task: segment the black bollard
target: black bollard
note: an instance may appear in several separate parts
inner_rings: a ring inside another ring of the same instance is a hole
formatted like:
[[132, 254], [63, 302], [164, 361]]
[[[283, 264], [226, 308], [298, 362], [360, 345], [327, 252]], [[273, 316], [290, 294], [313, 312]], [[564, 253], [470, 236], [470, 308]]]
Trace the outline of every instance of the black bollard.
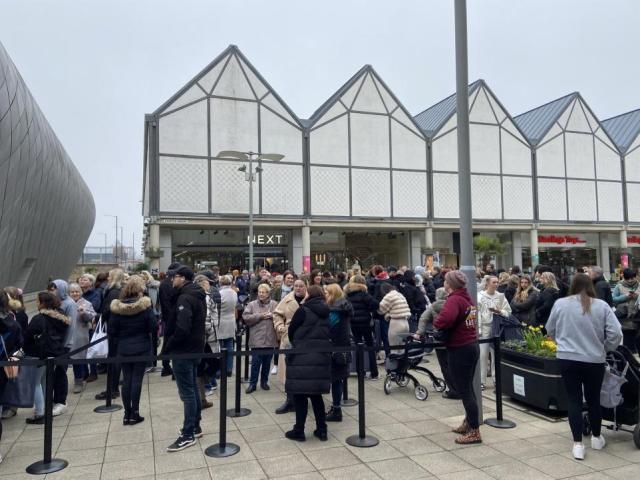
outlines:
[[349, 397], [348, 390], [348, 384], [349, 376], [347, 376], [343, 381], [343, 395], [342, 406], [347, 407], [354, 406], [358, 405], [358, 401], [354, 399], [350, 399]]
[[54, 375], [54, 370], [55, 366], [53, 358], [47, 358], [45, 366], [46, 370], [45, 407], [44, 442], [44, 447], [43, 460], [35, 462], [26, 468], [27, 473], [35, 475], [42, 475], [60, 471], [68, 466], [68, 462], [62, 459], [52, 458], [53, 401]]
[[[244, 362], [244, 375], [242, 381], [243, 384], [246, 384], [250, 382], [249, 373], [249, 367], [250, 359], [247, 355]], [[249, 347], [250, 329], [246, 326], [245, 333], [245, 346], [244, 351], [248, 353], [250, 349]]]
[[101, 405], [93, 409], [95, 413], [109, 413], [120, 410], [123, 407], [120, 405], [112, 404], [112, 380], [113, 368], [111, 368], [115, 366], [115, 363], [111, 364], [107, 364], [106, 397], [106, 401], [105, 405]]
[[500, 337], [497, 336], [493, 338], [495, 360], [494, 377], [496, 389], [496, 418], [491, 418], [485, 419], [484, 423], [495, 428], [507, 429], [516, 427], [516, 423], [510, 420], [503, 419], [502, 391], [501, 390], [501, 344]]
[[227, 366], [228, 351], [222, 348], [220, 361], [221, 363], [221, 372], [219, 396], [220, 403], [219, 418], [219, 443], [212, 445], [205, 449], [204, 453], [208, 456], [216, 458], [222, 458], [234, 455], [240, 451], [240, 447], [232, 443], [227, 443], [226, 438], [226, 432], [227, 388]]
[[356, 357], [356, 367], [358, 379], [358, 417], [359, 430], [358, 434], [350, 436], [346, 439], [346, 443], [355, 447], [373, 447], [379, 444], [379, 440], [375, 437], [366, 435], [365, 412], [365, 392], [364, 379], [365, 375], [364, 366], [364, 345], [360, 342], [357, 346]]
[[[246, 408], [241, 408], [241, 363], [242, 353], [241, 349], [236, 349], [235, 354], [236, 358], [235, 393], [235, 408], [227, 410], [227, 416], [235, 418], [236, 417], [242, 417], [251, 414], [251, 410]], [[236, 345], [241, 347], [241, 337], [236, 336]]]

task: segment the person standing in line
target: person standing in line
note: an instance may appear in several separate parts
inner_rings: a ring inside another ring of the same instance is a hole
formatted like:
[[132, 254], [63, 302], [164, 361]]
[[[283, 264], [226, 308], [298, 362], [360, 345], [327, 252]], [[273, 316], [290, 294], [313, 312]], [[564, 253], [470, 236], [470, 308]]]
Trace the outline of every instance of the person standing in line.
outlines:
[[383, 297], [379, 304], [378, 313], [384, 317], [384, 321], [388, 324], [388, 340], [390, 346], [399, 346], [403, 345], [403, 339], [398, 335], [410, 332], [408, 320], [411, 314], [409, 306], [404, 296], [392, 285], [388, 283], [383, 283], [380, 288], [380, 291]]
[[[205, 271], [195, 276], [194, 283], [202, 288], [205, 293], [205, 299], [207, 307], [205, 322], [205, 328], [206, 340], [204, 348], [204, 353], [220, 353], [220, 343], [217, 336], [220, 326], [220, 310], [221, 298], [218, 288], [214, 285], [215, 279], [212, 271]], [[206, 397], [212, 395], [217, 388], [215, 380], [215, 376], [219, 369], [220, 364], [218, 358], [203, 358], [200, 363], [198, 369], [198, 387], [201, 399], [202, 409], [213, 407], [213, 403], [208, 401]]]
[[273, 320], [273, 313], [278, 303], [270, 298], [271, 290], [267, 284], [260, 284], [258, 288], [258, 298], [247, 305], [242, 315], [242, 319], [250, 329], [249, 343], [252, 353], [250, 381], [245, 393], [250, 394], [256, 391], [258, 381], [260, 378], [260, 385], [263, 390], [270, 390], [268, 382], [272, 353], [264, 353], [264, 350], [269, 350], [277, 346], [277, 340]]
[[29, 320], [25, 309], [23, 295], [23, 291], [19, 288], [11, 286], [4, 288], [4, 292], [9, 296], [9, 305], [10, 309], [14, 315], [17, 322], [20, 326], [23, 332], [25, 332], [27, 328]]
[[615, 304], [613, 303], [612, 290], [609, 282], [605, 279], [603, 269], [599, 266], [591, 266], [588, 270], [589, 277], [590, 277], [594, 285], [594, 288], [598, 299], [605, 301], [611, 308]]
[[[287, 295], [293, 290], [293, 285], [295, 281], [296, 277], [293, 271], [287, 269], [283, 274], [283, 281], [282, 285], [278, 288], [274, 289], [272, 298], [278, 303]], [[279, 355], [274, 355], [273, 364], [271, 371], [271, 375], [277, 375], [278, 371]]]
[[[0, 357], [3, 361], [12, 360], [18, 360], [22, 355], [21, 349], [23, 345], [23, 339], [21, 329], [12, 312], [9, 303], [9, 297], [4, 291], [4, 289], [0, 288], [0, 335], [3, 341], [0, 345]], [[0, 395], [2, 395], [9, 380], [7, 376], [4, 368], [0, 368]], [[2, 424], [0, 421], [0, 440], [2, 436]], [[0, 456], [0, 462], [2, 462], [2, 456]]]
[[480, 430], [478, 405], [473, 386], [473, 379], [479, 358], [477, 312], [472, 300], [466, 289], [467, 278], [461, 271], [449, 271], [445, 276], [445, 289], [448, 293], [448, 297], [439, 315], [434, 318], [433, 324], [435, 328], [448, 331], [448, 335], [445, 344], [447, 349], [448, 365], [455, 390], [461, 398], [465, 412], [465, 417], [461, 425], [451, 431], [460, 435], [455, 441], [459, 445], [482, 443]]
[[227, 362], [227, 376], [232, 376], [234, 358], [231, 354], [234, 350], [234, 343], [236, 332], [236, 309], [238, 301], [238, 296], [231, 286], [232, 282], [231, 276], [224, 275], [219, 278], [220, 289], [219, 291], [221, 299], [220, 310], [220, 325], [218, 333], [218, 339], [222, 348], [228, 350], [230, 354]]
[[304, 429], [308, 412], [308, 403], [311, 401], [316, 423], [315, 436], [322, 441], [328, 441], [326, 417], [322, 395], [329, 393], [331, 380], [331, 349], [329, 315], [329, 308], [325, 302], [323, 288], [317, 285], [312, 285], [306, 290], [306, 294], [299, 308], [297, 308], [289, 325], [287, 341], [291, 341], [291, 346], [302, 351], [309, 349], [326, 349], [327, 353], [322, 352], [314, 353], [299, 353], [287, 357], [285, 389], [287, 395], [291, 395], [295, 405], [296, 421], [292, 429], [285, 433], [285, 437], [292, 440], [303, 442], [306, 438]]
[[[79, 284], [73, 283], [69, 285], [69, 295], [72, 300], [76, 302], [78, 313], [78, 322], [77, 327], [73, 334], [71, 350], [75, 350], [91, 342], [89, 332], [96, 316], [92, 303], [82, 297], [82, 289]], [[87, 364], [74, 364], [72, 367], [74, 375], [74, 386], [72, 392], [76, 394], [82, 393], [86, 387], [86, 379], [89, 374], [89, 369]], [[86, 349], [70, 357], [74, 359], [86, 359]]]
[[[364, 342], [367, 347], [373, 347], [374, 343], [374, 321], [372, 316], [378, 309], [379, 303], [368, 293], [365, 278], [360, 275], [354, 275], [350, 279], [344, 290], [350, 303], [352, 304], [354, 312], [354, 316], [351, 322], [351, 333], [356, 344]], [[379, 380], [379, 374], [376, 359], [376, 352], [372, 349], [367, 352], [369, 358], [370, 380]]]
[[585, 274], [576, 274], [573, 279], [568, 296], [555, 302], [546, 325], [547, 334], [557, 342], [556, 357], [560, 365], [561, 373], [568, 397], [568, 407], [569, 421], [574, 443], [572, 450], [573, 457], [581, 461], [585, 456], [585, 448], [583, 442], [583, 394], [588, 407], [588, 415], [592, 432], [591, 447], [596, 450], [603, 449], [606, 442], [601, 433], [602, 416], [600, 402], [600, 393], [605, 371], [606, 352], [615, 350], [622, 342], [622, 331], [619, 323], [611, 308], [606, 302], [597, 298], [591, 278]]
[[[170, 264], [165, 277], [160, 284], [158, 294], [158, 301], [160, 308], [163, 336], [161, 351], [161, 355], [166, 354], [166, 346], [169, 340], [167, 333], [167, 325], [175, 323], [175, 316], [176, 312], [175, 305], [177, 297], [177, 293], [173, 286], [170, 272], [174, 271], [182, 265], [178, 261]], [[162, 360], [162, 377], [174, 375], [173, 374], [169, 360]]]
[[623, 270], [623, 278], [615, 287], [613, 293], [613, 302], [615, 306], [615, 314], [621, 323], [624, 339], [623, 344], [629, 348], [635, 354], [638, 350], [638, 344], [640, 339], [639, 324], [633, 320], [637, 319], [638, 311], [638, 299], [640, 291], [640, 283], [637, 278], [635, 271], [629, 268]]
[[411, 332], [415, 332], [418, 327], [418, 320], [426, 308], [426, 300], [425, 296], [416, 285], [416, 280], [414, 271], [410, 270], [406, 270], [403, 275], [399, 288], [400, 293], [404, 296], [409, 306], [411, 313], [409, 321], [410, 329]]
[[531, 278], [527, 275], [522, 275], [520, 278], [520, 284], [513, 299], [510, 304], [513, 313], [518, 319], [522, 325], [527, 325], [536, 326], [536, 317], [535, 308], [539, 291], [532, 285]]
[[[167, 325], [167, 331], [169, 338], [166, 348], [166, 354], [178, 354], [203, 353], [205, 341], [206, 296], [202, 288], [193, 283], [194, 275], [193, 271], [185, 266], [180, 266], [171, 272], [173, 287], [177, 290], [176, 311], [172, 323]], [[174, 359], [172, 368], [179, 394], [184, 406], [184, 417], [183, 426], [176, 441], [167, 447], [167, 451], [174, 452], [182, 450], [195, 444], [195, 438], [200, 438], [203, 434], [200, 424], [202, 407], [198, 390], [197, 376], [200, 359]]]
[[[153, 313], [156, 318], [156, 324], [158, 324], [160, 315], [159, 312], [159, 302], [158, 302], [160, 282], [154, 278], [152, 274], [148, 271], [144, 270], [139, 274], [143, 279], [145, 283], [145, 296], [148, 296], [151, 301], [151, 306]], [[152, 354], [157, 356], [157, 350], [159, 346], [159, 333], [157, 328], [152, 334]], [[157, 361], [149, 363], [145, 373], [150, 373], [155, 372], [157, 365]]]
[[[114, 342], [117, 347], [117, 355], [123, 357], [151, 355], [152, 349], [152, 338], [154, 330], [157, 330], [157, 324], [150, 297], [144, 295], [146, 289], [145, 278], [134, 274], [121, 290], [119, 299], [112, 300], [110, 307], [111, 315], [109, 322], [109, 334], [114, 338]], [[139, 407], [142, 385], [146, 364], [142, 362], [125, 362], [121, 364], [123, 380], [122, 387], [122, 398], [124, 409], [123, 425], [134, 425], [145, 420], [139, 413]]]
[[536, 301], [536, 305], [535, 309], [537, 326], [544, 326], [548, 319], [553, 306], [556, 301], [559, 297], [559, 289], [556, 283], [555, 275], [549, 271], [539, 274], [539, 287], [541, 290]]
[[82, 298], [83, 298], [91, 303], [93, 308], [94, 312], [100, 312], [102, 304], [102, 297], [101, 292], [95, 289], [94, 286], [96, 280], [94, 276], [90, 274], [86, 273], [78, 278], [78, 283], [82, 290]]

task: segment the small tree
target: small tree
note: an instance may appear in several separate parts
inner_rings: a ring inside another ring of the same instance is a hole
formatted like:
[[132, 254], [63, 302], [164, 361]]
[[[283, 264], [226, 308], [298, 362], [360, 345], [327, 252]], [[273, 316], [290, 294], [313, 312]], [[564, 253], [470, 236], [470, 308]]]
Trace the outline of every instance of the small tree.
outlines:
[[142, 262], [137, 264], [134, 269], [135, 272], [139, 272], [147, 270], [149, 270], [149, 265], [146, 263]]
[[498, 255], [504, 253], [504, 247], [497, 238], [480, 235], [474, 237], [474, 251], [482, 257], [482, 269], [485, 270], [487, 265], [491, 262], [491, 255]]

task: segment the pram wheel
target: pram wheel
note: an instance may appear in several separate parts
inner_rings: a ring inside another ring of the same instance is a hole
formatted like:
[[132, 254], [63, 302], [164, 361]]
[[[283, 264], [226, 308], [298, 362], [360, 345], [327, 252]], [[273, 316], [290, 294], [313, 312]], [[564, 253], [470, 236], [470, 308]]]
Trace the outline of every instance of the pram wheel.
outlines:
[[392, 380], [390, 376], [387, 376], [385, 379], [384, 385], [383, 386], [385, 394], [389, 395], [390, 393], [392, 382]]
[[436, 391], [440, 393], [444, 392], [445, 391], [447, 386], [445, 381], [443, 380], [445, 379], [437, 378], [437, 377], [433, 379], [433, 386]]
[[633, 439], [636, 446], [636, 447], [640, 449], [640, 423], [638, 423], [635, 428], [633, 434]]
[[590, 436], [592, 431], [588, 415], [587, 413], [583, 414], [583, 435], [586, 436]]
[[398, 376], [396, 380], [397, 385], [401, 387], [406, 387], [409, 383], [409, 378], [405, 376]]
[[421, 385], [417, 385], [414, 390], [415, 396], [418, 400], [423, 401], [427, 399], [428, 395], [428, 391], [425, 387]]

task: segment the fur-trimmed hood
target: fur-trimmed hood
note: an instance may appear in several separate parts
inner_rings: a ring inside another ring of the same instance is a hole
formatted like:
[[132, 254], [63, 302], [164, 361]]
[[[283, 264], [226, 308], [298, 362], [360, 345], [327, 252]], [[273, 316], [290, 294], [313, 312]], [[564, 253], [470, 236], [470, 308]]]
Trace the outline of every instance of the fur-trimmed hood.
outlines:
[[71, 323], [69, 317], [60, 312], [56, 310], [46, 309], [40, 309], [39, 313], [55, 319], [60, 321], [68, 325]]
[[344, 290], [345, 294], [346, 294], [359, 291], [364, 291], [364, 292], [368, 291], [366, 284], [362, 284], [353, 282], [349, 282], [344, 288]]
[[110, 306], [111, 313], [126, 316], [133, 316], [148, 309], [153, 305], [149, 297], [144, 296], [137, 299], [128, 299], [124, 301], [115, 298], [111, 303]]

